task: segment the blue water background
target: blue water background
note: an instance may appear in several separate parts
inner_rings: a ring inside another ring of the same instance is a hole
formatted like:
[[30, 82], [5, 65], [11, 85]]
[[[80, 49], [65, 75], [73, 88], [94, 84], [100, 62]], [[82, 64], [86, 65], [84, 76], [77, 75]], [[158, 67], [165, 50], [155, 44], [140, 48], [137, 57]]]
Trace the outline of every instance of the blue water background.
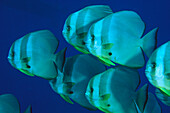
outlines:
[[[146, 29], [145, 34], [155, 27], [159, 27], [158, 36], [158, 46], [159, 46], [170, 40], [170, 1], [168, 0], [0, 0], [0, 63], [0, 94], [11, 93], [15, 95], [20, 102], [21, 109], [21, 113], [26, 109], [29, 104], [31, 104], [33, 109], [33, 113], [103, 113], [100, 111], [89, 111], [77, 104], [72, 105], [66, 102], [57, 94], [50, 88], [48, 81], [41, 78], [35, 77], [30, 77], [20, 72], [12, 67], [8, 62], [7, 57], [9, 49], [12, 43], [17, 39], [23, 36], [28, 33], [38, 30], [47, 29], [54, 33], [60, 42], [59, 46], [58, 51], [64, 48], [64, 47], [68, 47], [67, 54], [66, 56], [72, 56], [80, 53], [67, 43], [64, 39], [62, 35], [62, 31], [64, 23], [66, 19], [70, 14], [83, 8], [87, 6], [92, 5], [99, 4], [108, 5], [112, 8], [113, 12], [124, 10], [132, 10], [137, 12], [141, 17], [146, 24]], [[139, 70], [141, 78], [141, 83], [140, 87], [146, 83], [150, 84], [149, 85], [149, 91], [154, 93], [155, 89], [148, 81], [145, 76], [144, 72], [144, 68]], [[159, 101], [160, 105], [162, 108], [163, 113], [170, 113], [170, 107], [166, 106]], [[46, 8], [43, 7], [46, 6]], [[148, 60], [148, 58], [145, 59]]]

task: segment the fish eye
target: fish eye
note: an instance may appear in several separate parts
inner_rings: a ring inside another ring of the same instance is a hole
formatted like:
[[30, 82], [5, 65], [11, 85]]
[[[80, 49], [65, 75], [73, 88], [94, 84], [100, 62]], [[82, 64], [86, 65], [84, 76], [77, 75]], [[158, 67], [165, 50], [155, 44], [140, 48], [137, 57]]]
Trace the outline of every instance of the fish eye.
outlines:
[[71, 30], [71, 26], [68, 25], [66, 28], [68, 32], [69, 31]]
[[107, 104], [108, 107], [110, 107], [110, 104]]
[[85, 43], [86, 42], [82, 41], [82, 45], [85, 45]]
[[95, 40], [95, 36], [93, 34], [91, 35], [92, 39], [90, 40], [94, 41]]
[[151, 66], [152, 68], [156, 68], [156, 63], [154, 61]]
[[112, 54], [111, 52], [108, 53], [110, 57]]
[[93, 93], [94, 90], [91, 86], [90, 91], [90, 93]]
[[73, 94], [73, 91], [70, 91], [69, 94]]
[[31, 68], [31, 65], [30, 67], [27, 63], [26, 66], [27, 68]]

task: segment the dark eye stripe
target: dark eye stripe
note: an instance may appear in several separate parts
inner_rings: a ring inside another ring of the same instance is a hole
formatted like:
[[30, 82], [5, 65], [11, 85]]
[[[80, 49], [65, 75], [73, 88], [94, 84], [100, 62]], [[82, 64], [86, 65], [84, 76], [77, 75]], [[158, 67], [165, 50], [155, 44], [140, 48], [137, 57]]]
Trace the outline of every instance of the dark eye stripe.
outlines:
[[95, 38], [94, 34], [91, 35], [92, 39], [90, 40], [94, 41], [95, 39]]
[[[90, 85], [90, 98], [91, 96], [93, 99], [94, 94], [93, 96], [93, 92], [91, 92], [91, 88], [93, 88], [94, 81], [94, 77], [92, 80], [91, 78]], [[94, 89], [93, 90], [94, 92]]]
[[10, 54], [11, 58], [9, 62], [12, 63], [10, 64], [16, 68], [16, 65], [14, 61], [16, 56], [14, 51], [15, 49], [15, 42], [14, 42], [11, 47], [10, 53], [11, 55]]
[[90, 91], [92, 94], [94, 90], [91, 86]]
[[20, 59], [21, 59], [29, 57], [27, 55], [27, 49], [28, 39], [30, 35], [31, 34], [26, 34], [28, 35], [25, 35], [21, 41], [20, 50]]
[[14, 60], [15, 54], [14, 49], [15, 43], [15, 41], [12, 45], [11, 49], [10, 54], [12, 58], [12, 60]]

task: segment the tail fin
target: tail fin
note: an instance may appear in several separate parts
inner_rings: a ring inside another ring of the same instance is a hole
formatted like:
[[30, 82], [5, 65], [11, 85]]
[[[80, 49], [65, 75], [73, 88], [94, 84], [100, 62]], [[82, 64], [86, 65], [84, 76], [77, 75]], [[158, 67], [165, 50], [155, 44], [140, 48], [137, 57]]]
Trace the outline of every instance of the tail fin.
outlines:
[[149, 92], [148, 95], [148, 99], [143, 113], [161, 113], [162, 111], [160, 106], [158, 102], [153, 94]]
[[148, 84], [146, 84], [136, 92], [136, 96], [135, 103], [137, 107], [138, 105], [138, 109], [139, 109], [141, 113], [143, 113], [147, 99], [148, 97], [147, 98], [148, 94]]
[[30, 104], [25, 111], [24, 113], [32, 113], [32, 108]]
[[156, 28], [154, 29], [145, 35], [142, 39], [142, 46], [141, 46], [145, 54], [149, 57], [151, 56], [152, 52], [156, 49], [157, 41], [157, 34], [158, 28]]
[[57, 67], [60, 71], [61, 72], [63, 72], [63, 67], [65, 62], [65, 58], [66, 50], [68, 48], [65, 48], [56, 54], [55, 55], [54, 61]]

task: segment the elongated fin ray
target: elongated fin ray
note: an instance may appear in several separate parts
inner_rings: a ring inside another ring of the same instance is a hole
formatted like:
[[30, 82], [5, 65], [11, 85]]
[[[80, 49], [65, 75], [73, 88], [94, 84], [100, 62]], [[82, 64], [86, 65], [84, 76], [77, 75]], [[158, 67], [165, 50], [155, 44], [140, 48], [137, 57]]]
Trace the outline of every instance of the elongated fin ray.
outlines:
[[61, 94], [59, 95], [67, 102], [71, 104], [73, 104], [73, 103], [68, 96]]
[[141, 46], [145, 54], [149, 57], [150, 57], [152, 53], [156, 48], [157, 40], [157, 36], [158, 28], [156, 28], [154, 29], [148, 33], [142, 38], [142, 42], [143, 42]]

